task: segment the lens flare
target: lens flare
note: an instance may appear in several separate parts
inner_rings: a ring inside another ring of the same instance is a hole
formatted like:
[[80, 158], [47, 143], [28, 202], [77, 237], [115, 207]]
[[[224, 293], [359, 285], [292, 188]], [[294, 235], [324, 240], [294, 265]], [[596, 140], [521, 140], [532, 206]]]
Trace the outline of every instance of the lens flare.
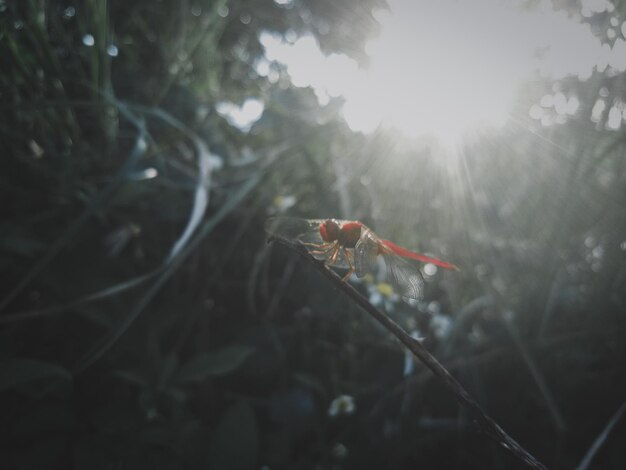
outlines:
[[615, 67], [626, 61], [618, 54], [620, 45], [608, 49], [592, 33], [588, 25], [576, 21], [563, 12], [555, 11], [549, 1], [538, 2], [532, 9], [520, 1], [475, 0], [468, 2], [449, 0], [425, 1], [389, 0], [389, 10], [380, 10], [374, 13], [381, 26], [381, 34], [365, 46], [370, 59], [368, 70], [360, 69], [354, 60], [342, 55], [323, 56], [314, 36], [303, 36], [289, 43], [270, 33], [262, 33], [261, 40], [266, 50], [266, 60], [284, 63], [294, 85], [300, 87], [312, 86], [322, 105], [338, 95], [344, 98], [343, 115], [351, 130], [368, 133], [382, 125], [395, 128], [410, 138], [431, 134], [444, 144], [454, 144], [465, 134], [483, 128], [499, 128], [505, 124], [523, 82], [537, 73], [557, 80], [571, 74], [587, 79], [595, 68], [608, 64]]

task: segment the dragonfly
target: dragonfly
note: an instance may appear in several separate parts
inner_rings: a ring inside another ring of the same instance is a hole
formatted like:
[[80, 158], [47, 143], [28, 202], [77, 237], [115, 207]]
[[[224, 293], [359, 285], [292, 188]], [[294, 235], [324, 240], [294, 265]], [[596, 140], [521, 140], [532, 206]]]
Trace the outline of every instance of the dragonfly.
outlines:
[[271, 234], [298, 241], [304, 245], [312, 256], [319, 260], [323, 260], [327, 267], [335, 267], [349, 270], [342, 280], [346, 282], [354, 272], [359, 279], [375, 271], [381, 259], [385, 265], [387, 279], [401, 297], [418, 300], [423, 299], [424, 287], [424, 279], [419, 266], [416, 262], [429, 263], [445, 269], [459, 271], [458, 267], [452, 263], [409, 250], [377, 236], [370, 228], [358, 221], [330, 219], [305, 219], [285, 217], [277, 217], [266, 220], [266, 231]]

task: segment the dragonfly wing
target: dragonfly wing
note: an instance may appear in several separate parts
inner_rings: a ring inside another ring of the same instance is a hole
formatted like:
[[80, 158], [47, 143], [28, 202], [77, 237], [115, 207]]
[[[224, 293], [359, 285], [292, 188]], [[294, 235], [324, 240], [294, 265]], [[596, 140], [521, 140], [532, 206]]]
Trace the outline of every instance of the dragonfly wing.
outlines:
[[331, 219], [308, 219], [282, 216], [266, 218], [264, 230], [270, 235], [277, 235], [285, 238], [298, 240], [308, 242], [323, 242], [320, 232], [320, 226], [328, 220], [334, 220], [340, 227], [351, 223], [355, 223], [354, 221]]
[[271, 235], [277, 235], [289, 239], [312, 243], [323, 243], [319, 230], [320, 225], [324, 219], [306, 219], [287, 217], [271, 217], [266, 220], [265, 225], [265, 231]]
[[359, 240], [356, 244], [354, 250], [354, 266], [356, 275], [360, 278], [373, 271], [377, 265], [378, 247], [376, 240], [371, 237], [366, 233]]
[[385, 254], [383, 257], [386, 266], [388, 279], [401, 297], [409, 298], [419, 300], [423, 298], [424, 290], [424, 281], [419, 268], [413, 265], [402, 258], [395, 255]]

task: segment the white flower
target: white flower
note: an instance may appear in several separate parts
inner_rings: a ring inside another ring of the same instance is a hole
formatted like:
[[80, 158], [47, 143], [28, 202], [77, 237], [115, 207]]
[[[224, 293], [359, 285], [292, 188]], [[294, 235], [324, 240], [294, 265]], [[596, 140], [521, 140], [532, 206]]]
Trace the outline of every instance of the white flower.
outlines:
[[117, 229], [106, 236], [104, 242], [108, 249], [109, 256], [117, 256], [127, 245], [133, 238], [139, 236], [141, 232], [141, 227], [133, 223], [128, 223]]
[[272, 202], [272, 206], [270, 207], [269, 212], [273, 214], [280, 214], [284, 213], [289, 209], [295, 205], [297, 201], [296, 197], [291, 195], [283, 196], [279, 195], [274, 198]]
[[379, 307], [384, 306], [385, 310], [389, 312], [393, 311], [395, 305], [400, 299], [399, 295], [394, 292], [393, 286], [386, 282], [370, 283], [368, 286], [369, 300], [372, 305]]
[[346, 446], [340, 443], [338, 443], [333, 447], [332, 452], [333, 454], [336, 458], [341, 459], [345, 458], [348, 454], [348, 450]]
[[449, 333], [452, 326], [452, 320], [448, 316], [440, 314], [436, 314], [432, 317], [430, 326], [433, 333], [436, 338], [441, 339], [445, 338]]
[[468, 336], [471, 343], [477, 346], [483, 345], [487, 340], [487, 335], [480, 325], [474, 323]]
[[330, 405], [328, 412], [329, 416], [334, 417], [340, 415], [347, 415], [351, 414], [355, 411], [356, 407], [353, 397], [348, 395], [340, 395], [333, 400]]

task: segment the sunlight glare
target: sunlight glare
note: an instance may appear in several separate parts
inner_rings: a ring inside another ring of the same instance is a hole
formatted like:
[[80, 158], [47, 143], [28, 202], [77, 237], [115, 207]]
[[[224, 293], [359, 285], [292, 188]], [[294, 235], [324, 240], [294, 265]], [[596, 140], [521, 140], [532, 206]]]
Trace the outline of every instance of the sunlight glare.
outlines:
[[[603, 63], [616, 68], [626, 67], [621, 40], [610, 49], [592, 34], [589, 25], [580, 23], [568, 17], [565, 12], [554, 11], [549, 1], [540, 1], [533, 9], [523, 8], [523, 1], [475, 0], [469, 2], [446, 0], [416, 2], [408, 0], [389, 0], [390, 10], [379, 10], [374, 14], [381, 25], [381, 35], [365, 45], [370, 61], [368, 70], [359, 69], [354, 60], [340, 54], [324, 56], [314, 36], [302, 36], [290, 45], [279, 36], [264, 32], [260, 39], [266, 50], [266, 59], [284, 64], [294, 85], [298, 87], [312, 86], [322, 105], [332, 97], [342, 96], [345, 100], [342, 112], [349, 127], [354, 131], [368, 133], [380, 126], [392, 126], [410, 138], [427, 134], [434, 135], [442, 143], [453, 146], [463, 135], [481, 128], [499, 128], [505, 124], [521, 84], [537, 72], [544, 76], [557, 79], [573, 74], [584, 80]], [[601, 8], [588, 0], [589, 8], [595, 10]]]
[[226, 101], [216, 103], [216, 109], [217, 113], [226, 119], [233, 126], [244, 132], [248, 132], [253, 124], [261, 118], [264, 110], [264, 105], [261, 100], [254, 98], [247, 98], [241, 106]]

